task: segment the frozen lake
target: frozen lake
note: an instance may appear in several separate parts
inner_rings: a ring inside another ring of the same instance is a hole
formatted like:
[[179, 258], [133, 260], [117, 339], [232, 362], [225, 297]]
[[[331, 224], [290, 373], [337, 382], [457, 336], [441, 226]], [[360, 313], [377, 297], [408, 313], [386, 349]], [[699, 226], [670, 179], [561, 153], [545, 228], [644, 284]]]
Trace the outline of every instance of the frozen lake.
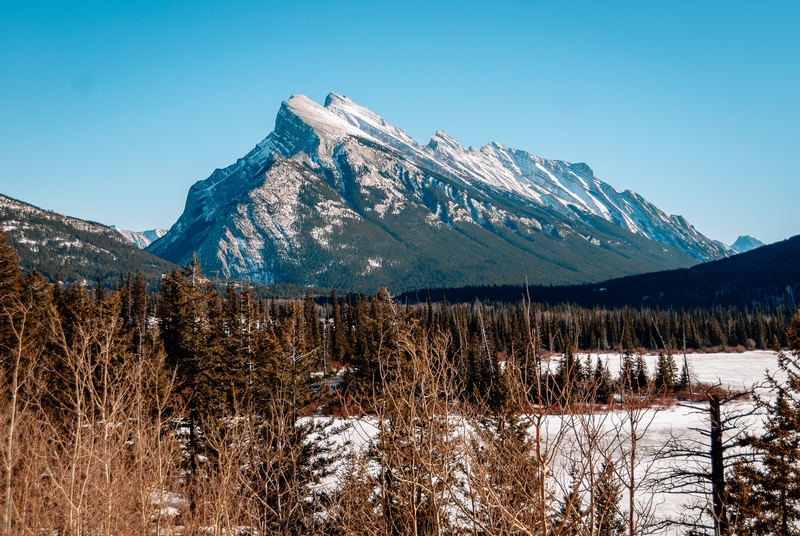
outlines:
[[[708, 404], [704, 402], [680, 403], [644, 410], [640, 426], [642, 436], [638, 443], [639, 462], [635, 469], [636, 478], [644, 485], [637, 493], [639, 507], [649, 511], [655, 521], [674, 519], [691, 512], [690, 505], [704, 503], [711, 498], [700, 494], [688, 494], [682, 489], [675, 489], [665, 482], [655, 483], [676, 468], [704, 471], [709, 469], [703, 458], [675, 460], [665, 454], [664, 447], [674, 441], [691, 444], [700, 451], [708, 450], [709, 439], [700, 432], [709, 428]], [[624, 461], [629, 448], [629, 414], [620, 409], [591, 416], [567, 415], [548, 417], [546, 424], [548, 440], [552, 442], [551, 465], [555, 489], [566, 489], [569, 480], [568, 468], [582, 457], [573, 431], [575, 426], [594, 429], [599, 434], [601, 447], [599, 455], [614, 458], [620, 477], [627, 471]], [[764, 381], [765, 370], [777, 371], [777, 359], [774, 352], [751, 351], [742, 353], [686, 354], [693, 382], [709, 385], [717, 384], [731, 391], [747, 390]], [[378, 427], [375, 418], [351, 419], [318, 417], [315, 421], [329, 431], [322, 441], [334, 450], [363, 453], [367, 444], [377, 435]], [[727, 404], [722, 413], [746, 413], [754, 407], [752, 401], [745, 399]], [[755, 433], [762, 429], [759, 416], [751, 415], [738, 421], [739, 429]], [[621, 356], [617, 354], [600, 354], [611, 372], [616, 377], [620, 367]], [[646, 355], [648, 371], [652, 377], [658, 355]], [[678, 527], [662, 527], [657, 534], [679, 534], [685, 531]], [[336, 487], [336, 472], [321, 483], [323, 487]], [[627, 512], [628, 496], [624, 491], [620, 508]], [[674, 355], [678, 370], [683, 366], [683, 354]], [[463, 431], [470, 427], [462, 424], [454, 427]], [[588, 354], [581, 354], [580, 358], [585, 364]], [[592, 354], [593, 362], [598, 355]]]

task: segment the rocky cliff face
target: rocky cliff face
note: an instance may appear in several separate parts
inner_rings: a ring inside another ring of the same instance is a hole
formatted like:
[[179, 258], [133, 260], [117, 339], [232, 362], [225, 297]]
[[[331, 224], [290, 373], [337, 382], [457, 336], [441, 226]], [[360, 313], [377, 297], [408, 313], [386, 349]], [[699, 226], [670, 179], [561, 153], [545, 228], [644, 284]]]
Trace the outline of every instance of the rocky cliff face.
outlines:
[[544, 284], [579, 283], [641, 272], [673, 268], [730, 255], [732, 250], [701, 235], [681, 216], [668, 216], [635, 192], [620, 192], [595, 177], [588, 165], [549, 160], [493, 143], [480, 149], [464, 147], [444, 132], [438, 131], [427, 145], [419, 145], [403, 131], [342, 96], [330, 94], [323, 106], [298, 95], [281, 104], [274, 131], [243, 158], [191, 187], [184, 212], [165, 236], [149, 246], [148, 250], [168, 260], [183, 264], [196, 252], [205, 267], [226, 276], [264, 282], [289, 282], [369, 291], [382, 284], [396, 290], [435, 285], [486, 284], [528, 281]]

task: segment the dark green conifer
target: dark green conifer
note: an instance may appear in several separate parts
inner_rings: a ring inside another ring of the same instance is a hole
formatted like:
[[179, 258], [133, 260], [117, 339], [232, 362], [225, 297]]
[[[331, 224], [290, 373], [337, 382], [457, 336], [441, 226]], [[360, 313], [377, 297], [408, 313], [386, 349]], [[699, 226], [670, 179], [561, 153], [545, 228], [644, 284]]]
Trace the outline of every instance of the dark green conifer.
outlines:
[[308, 351], [315, 350], [321, 355], [321, 339], [319, 319], [319, 315], [317, 311], [317, 306], [311, 297], [310, 292], [306, 291], [303, 308], [303, 312], [305, 328], [305, 339]]
[[216, 418], [231, 414], [230, 405], [233, 395], [228, 370], [224, 361], [221, 332], [222, 316], [217, 295], [208, 279], [203, 274], [196, 256], [189, 263], [162, 280], [162, 300], [160, 305], [161, 335], [168, 362], [168, 367], [176, 372], [175, 385], [176, 405], [186, 409], [186, 423], [189, 429], [188, 448], [189, 492], [191, 496], [197, 470], [198, 456], [203, 450], [203, 445], [198, 436], [200, 422], [211, 422]]
[[635, 376], [634, 391], [639, 392], [647, 389], [649, 378], [646, 363], [642, 355], [640, 353], [635, 360], [635, 370], [634, 372]]
[[619, 509], [619, 505], [622, 495], [619, 479], [615, 473], [613, 464], [610, 460], [606, 460], [603, 465], [595, 492], [594, 511], [595, 535], [600, 536], [623, 536], [626, 532], [626, 525]]
[[623, 354], [620, 368], [619, 379], [622, 389], [630, 391], [634, 389], [634, 385], [636, 382], [635, 367], [632, 353], [626, 349]]
[[347, 360], [349, 352], [349, 348], [347, 330], [347, 326], [342, 315], [338, 296], [334, 288], [331, 295], [333, 331], [331, 339], [331, 351], [333, 360], [339, 363], [343, 363]]
[[673, 358], [671, 354], [665, 354], [660, 351], [656, 369], [655, 384], [656, 389], [665, 389], [668, 391], [673, 391], [675, 387], [675, 382], [676, 366]]
[[594, 374], [595, 401], [601, 404], [608, 404], [613, 397], [614, 392], [610, 373], [607, 366], [603, 362], [599, 354]]
[[786, 331], [791, 350], [788, 355], [778, 349], [778, 367], [785, 379], [779, 379], [773, 374], [768, 375], [767, 380], [775, 396], [774, 400], [756, 398], [757, 404], [768, 412], [763, 434], [749, 436], [744, 443], [753, 448], [757, 456], [754, 462], [738, 464], [731, 487], [735, 512], [731, 515], [737, 531], [742, 534], [795, 536], [800, 534], [800, 309]]
[[689, 388], [691, 379], [690, 378], [690, 371], [685, 363], [681, 368], [680, 376], [678, 381], [675, 385], [675, 390], [685, 390]]
[[0, 226], [0, 310], [6, 311], [5, 318], [0, 319], [0, 342], [5, 346], [12, 344], [13, 334], [12, 324], [16, 315], [11, 312], [20, 294], [22, 283], [22, 277], [15, 251], [8, 243], [8, 237]]
[[95, 286], [94, 297], [97, 302], [102, 302], [104, 297], [104, 293], [101, 276], [98, 275], [95, 282]]
[[565, 343], [565, 351], [563, 359], [560, 361], [555, 378], [563, 404], [568, 404], [579, 401], [577, 397], [581, 392], [583, 387], [584, 374], [581, 362], [576, 357], [571, 339], [568, 336]]

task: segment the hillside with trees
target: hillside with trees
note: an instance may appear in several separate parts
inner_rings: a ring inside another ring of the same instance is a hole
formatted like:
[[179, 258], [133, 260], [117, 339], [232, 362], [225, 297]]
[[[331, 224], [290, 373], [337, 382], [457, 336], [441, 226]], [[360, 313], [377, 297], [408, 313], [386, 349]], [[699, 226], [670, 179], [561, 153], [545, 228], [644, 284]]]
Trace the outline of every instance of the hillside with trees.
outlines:
[[452, 302], [468, 302], [476, 299], [511, 303], [519, 301], [523, 296], [529, 296], [532, 301], [551, 304], [570, 303], [590, 307], [595, 306], [613, 308], [621, 307], [680, 308], [727, 306], [749, 307], [786, 305], [795, 307], [800, 301], [800, 235], [727, 258], [696, 265], [690, 268], [640, 274], [587, 285], [549, 286], [498, 285], [494, 286], [472, 286], [453, 288], [423, 289], [398, 295], [399, 301], [415, 303], [425, 300], [429, 294], [434, 301], [441, 301], [443, 297]]
[[61, 281], [67, 284], [84, 284], [100, 280], [109, 289], [117, 283], [121, 273], [140, 273], [151, 290], [158, 288], [161, 275], [172, 271], [174, 265], [134, 246], [118, 233], [104, 225], [58, 214], [0, 195], [0, 224], [8, 236], [9, 243], [15, 250], [22, 268], [27, 271], [35, 269], [51, 282]]
[[[655, 527], [646, 489], [634, 476], [646, 451], [637, 442], [647, 428], [647, 412], [660, 398], [685, 396], [689, 375], [674, 363], [673, 338], [715, 321], [727, 312], [680, 312], [647, 318], [647, 311], [550, 309], [523, 301], [513, 306], [444, 303], [410, 307], [399, 304], [384, 290], [371, 297], [332, 295], [329, 305], [320, 308], [313, 300], [266, 300], [231, 286], [220, 296], [195, 261], [169, 273], [157, 294], [147, 292], [142, 276], [130, 278], [113, 291], [51, 284], [36, 272], [24, 275], [4, 235], [0, 234], [0, 349], [2, 353], [2, 520], [5, 534], [209, 534], [644, 534]], [[798, 434], [797, 381], [800, 317], [780, 310], [736, 317], [731, 333], [752, 339], [758, 331], [789, 348], [780, 360], [790, 380], [774, 380], [777, 401], [763, 403], [770, 420], [764, 433], [747, 440], [752, 457], [728, 469], [731, 522], [716, 527], [744, 527], [752, 534], [790, 534], [799, 520], [795, 510], [787, 508], [794, 489], [775, 495], [780, 483], [800, 467], [793, 441]], [[587, 337], [591, 344], [617, 345], [624, 357], [621, 371], [610, 371], [608, 362], [584, 362], [575, 351]], [[656, 372], [643, 365], [641, 349], [651, 324], [665, 338]], [[616, 434], [602, 435], [597, 423], [605, 414], [620, 419]], [[370, 438], [363, 449], [336, 443], [343, 426], [354, 440]], [[552, 352], [560, 354], [555, 368], [542, 366]], [[341, 417], [318, 421], [327, 412]]]

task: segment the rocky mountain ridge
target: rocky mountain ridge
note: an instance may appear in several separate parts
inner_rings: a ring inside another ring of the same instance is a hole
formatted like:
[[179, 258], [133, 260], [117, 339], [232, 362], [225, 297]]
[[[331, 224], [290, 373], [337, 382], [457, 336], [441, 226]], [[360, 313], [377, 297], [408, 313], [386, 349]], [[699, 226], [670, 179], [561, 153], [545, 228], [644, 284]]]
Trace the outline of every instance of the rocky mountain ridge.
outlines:
[[141, 249], [143, 249], [150, 245], [153, 241], [157, 240], [162, 237], [167, 233], [167, 230], [158, 228], [144, 231], [134, 231], [117, 228], [115, 225], [110, 225], [109, 227], [114, 230], [129, 241], [133, 245]]
[[42, 209], [0, 194], [0, 225], [9, 237], [9, 243], [17, 253], [21, 267], [26, 271], [36, 269], [52, 281], [61, 281], [68, 284], [94, 284], [98, 277], [109, 287], [119, 280], [120, 275], [141, 272], [151, 289], [158, 289], [160, 274], [172, 272], [174, 265], [134, 246], [125, 238], [107, 226]]
[[280, 282], [370, 289], [381, 284], [400, 289], [444, 283], [448, 285], [518, 281], [527, 277], [542, 285], [588, 282], [635, 273], [673, 268], [728, 256], [734, 251], [701, 235], [681, 216], [668, 216], [633, 191], [620, 192], [595, 177], [588, 165], [549, 160], [493, 143], [479, 149], [465, 147], [441, 130], [425, 145], [419, 145], [403, 131], [345, 97], [331, 93], [322, 106], [301, 95], [282, 103], [273, 132], [237, 163], [216, 172], [190, 189], [184, 213], [164, 237], [150, 245], [147, 250], [173, 262], [184, 263], [196, 252], [205, 267], [230, 277], [269, 283]]

